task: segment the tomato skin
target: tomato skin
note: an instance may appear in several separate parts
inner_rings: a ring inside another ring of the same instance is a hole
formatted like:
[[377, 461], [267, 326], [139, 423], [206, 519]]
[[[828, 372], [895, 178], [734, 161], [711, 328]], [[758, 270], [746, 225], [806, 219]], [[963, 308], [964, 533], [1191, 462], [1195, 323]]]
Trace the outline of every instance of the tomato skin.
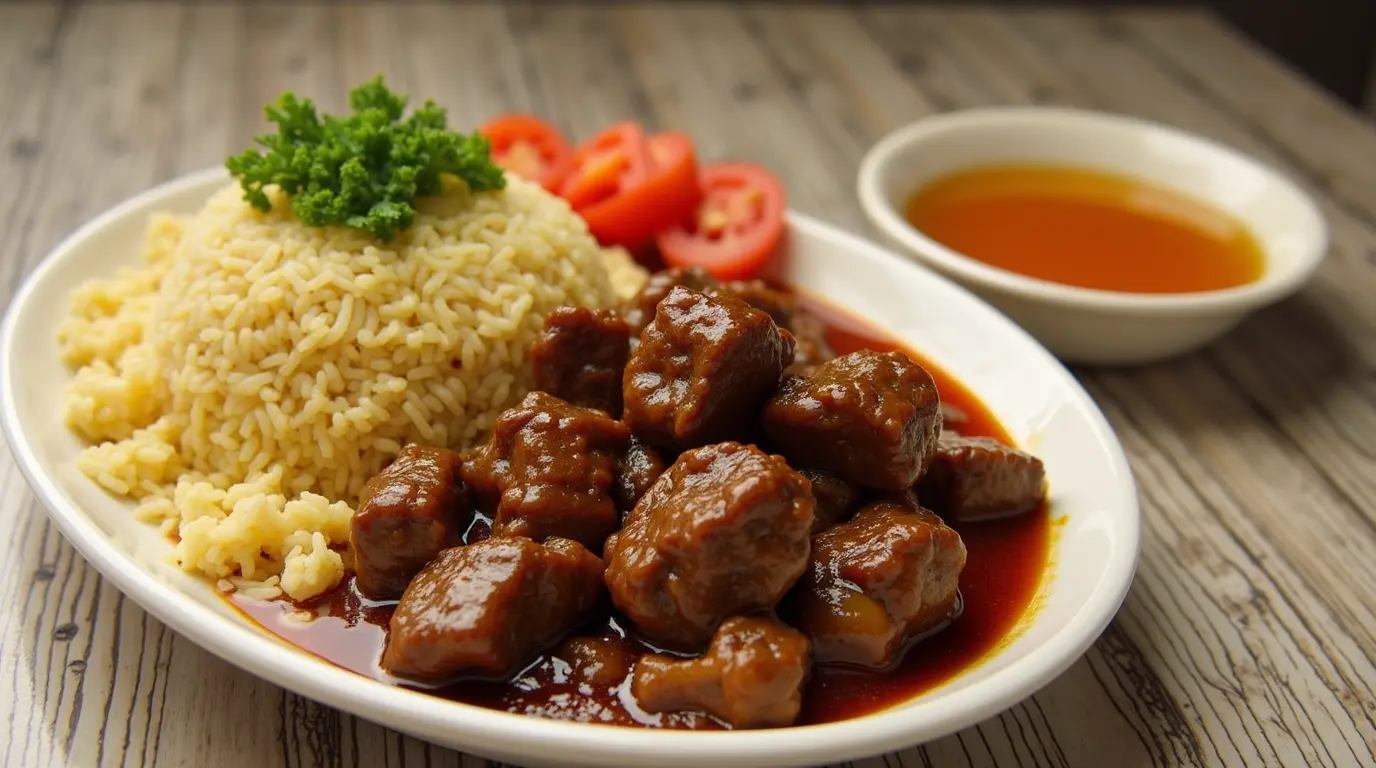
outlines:
[[522, 113], [510, 113], [495, 118], [477, 130], [492, 143], [492, 158], [496, 164], [517, 175], [540, 184], [548, 191], [556, 192], [573, 167], [573, 147], [557, 128], [536, 116]]
[[740, 280], [757, 276], [781, 243], [785, 230], [786, 193], [779, 179], [764, 168], [749, 163], [724, 163], [704, 166], [699, 175], [704, 198], [693, 220], [660, 233], [655, 241], [666, 264], [675, 267], [700, 266], [721, 280]]
[[685, 133], [667, 132], [651, 136], [646, 143], [651, 165], [649, 172], [617, 195], [580, 211], [592, 232], [604, 246], [620, 245], [635, 252], [650, 244], [657, 234], [690, 219], [702, 198], [693, 143]]
[[614, 198], [625, 190], [640, 183], [650, 174], [652, 165], [647, 139], [640, 125], [631, 121], [623, 121], [607, 128], [582, 144], [574, 151], [571, 171], [558, 190], [558, 194], [566, 199], [575, 211], [581, 212], [590, 207]]

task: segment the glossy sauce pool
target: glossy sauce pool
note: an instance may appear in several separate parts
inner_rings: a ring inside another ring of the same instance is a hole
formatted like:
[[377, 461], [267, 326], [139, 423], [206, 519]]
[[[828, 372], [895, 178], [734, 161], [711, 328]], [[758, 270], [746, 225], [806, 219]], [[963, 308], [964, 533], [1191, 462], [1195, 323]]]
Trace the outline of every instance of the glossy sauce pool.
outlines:
[[972, 168], [949, 174], [922, 187], [909, 199], [905, 216], [916, 229], [956, 252], [998, 268], [1064, 285], [1119, 292], [1157, 294], [1188, 293], [1232, 288], [1259, 280], [1265, 268], [1261, 247], [1245, 224], [1211, 205], [1146, 182], [1092, 170], [1054, 166], [1013, 164]]
[[[895, 670], [879, 675], [814, 665], [798, 725], [846, 720], [894, 705], [926, 692], [975, 665], [1009, 638], [1033, 604], [1048, 568], [1052, 527], [1046, 508], [1022, 516], [955, 526], [967, 548], [967, 563], [959, 579], [964, 612], [945, 629], [915, 645]], [[545, 717], [632, 726], [707, 729], [722, 728], [715, 720], [699, 714], [650, 715], [637, 708], [626, 680], [616, 686], [593, 686], [571, 679], [567, 662], [545, 653], [509, 682], [465, 681], [430, 690], [435, 695], [485, 707]], [[362, 675], [389, 680], [377, 665], [394, 603], [374, 603], [356, 593], [350, 576], [333, 590], [305, 604], [259, 600], [235, 594], [229, 598], [232, 605], [264, 629], [299, 648]], [[948, 411], [947, 427], [970, 436], [990, 436], [1008, 442], [1006, 433], [973, 395], [934, 365], [859, 321], [824, 304], [804, 297], [801, 305], [827, 323], [828, 339], [838, 355], [865, 348], [883, 351], [901, 349], [932, 372]], [[648, 649], [625, 637], [620, 619], [607, 609], [573, 635], [609, 637], [640, 655]], [[486, 521], [480, 521], [469, 531], [474, 540], [487, 536]]]

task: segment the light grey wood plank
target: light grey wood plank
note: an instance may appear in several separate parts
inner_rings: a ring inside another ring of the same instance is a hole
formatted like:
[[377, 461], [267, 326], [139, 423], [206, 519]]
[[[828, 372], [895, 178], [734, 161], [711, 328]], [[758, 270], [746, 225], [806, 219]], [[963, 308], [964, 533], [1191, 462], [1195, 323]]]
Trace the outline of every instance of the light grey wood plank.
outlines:
[[1143, 50], [1157, 67], [1214, 105], [1219, 112], [1235, 116], [1248, 125], [1259, 140], [1295, 164], [1305, 166], [1310, 181], [1371, 222], [1376, 220], [1376, 145], [1371, 122], [1337, 98], [1319, 88], [1251, 41], [1203, 14], [1168, 16], [1147, 13], [1116, 16], [1106, 20], [1106, 31]]

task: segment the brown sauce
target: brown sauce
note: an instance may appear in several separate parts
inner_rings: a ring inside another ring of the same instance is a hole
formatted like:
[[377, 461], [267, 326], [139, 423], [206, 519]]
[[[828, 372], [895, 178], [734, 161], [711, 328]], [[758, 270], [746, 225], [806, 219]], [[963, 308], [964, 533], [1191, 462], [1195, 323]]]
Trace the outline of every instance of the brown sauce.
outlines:
[[1070, 286], [1131, 293], [1168, 294], [1221, 290], [1259, 280], [1265, 264], [1259, 244], [1244, 224], [1212, 206], [1150, 183], [1101, 172], [1065, 167], [1018, 164], [981, 167], [952, 173], [920, 188], [907, 203], [907, 218], [914, 227], [947, 247], [969, 257], [1012, 272]]
[[[964, 612], [945, 629], [915, 645], [895, 670], [880, 674], [814, 666], [798, 725], [832, 722], [860, 716], [907, 701], [970, 669], [1009, 638], [1031, 606], [1047, 570], [1051, 537], [1049, 514], [1044, 508], [1022, 516], [973, 524], [953, 524], [967, 546], [967, 563], [959, 579]], [[430, 690], [435, 695], [483, 707], [543, 717], [643, 727], [717, 729], [723, 727], [712, 718], [694, 713], [651, 715], [636, 708], [627, 680], [616, 686], [592, 686], [572, 678], [564, 661], [545, 653], [509, 682], [466, 681]], [[337, 588], [303, 605], [231, 595], [231, 604], [264, 629], [305, 651], [357, 673], [386, 680], [378, 664], [394, 603], [374, 603], [357, 594], [350, 575]], [[948, 411], [947, 427], [969, 436], [986, 436], [1010, 442], [1006, 433], [982, 404], [963, 386], [928, 361], [859, 321], [821, 302], [803, 297], [802, 306], [828, 324], [828, 340], [839, 355], [865, 348], [883, 351], [901, 349], [933, 373]], [[638, 656], [650, 650], [627, 636], [610, 607], [574, 635], [608, 637]], [[486, 519], [471, 527], [467, 539], [476, 541], [489, 535]]]

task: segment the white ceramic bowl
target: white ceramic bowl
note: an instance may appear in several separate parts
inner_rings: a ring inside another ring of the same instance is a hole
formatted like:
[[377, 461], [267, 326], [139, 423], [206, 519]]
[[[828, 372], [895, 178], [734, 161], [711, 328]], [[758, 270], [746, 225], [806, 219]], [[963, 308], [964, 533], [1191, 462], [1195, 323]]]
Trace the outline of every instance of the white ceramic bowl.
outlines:
[[[1296, 292], [1312, 275], [1327, 252], [1327, 226], [1315, 202], [1293, 182], [1256, 161], [1222, 145], [1157, 124], [1121, 116], [1063, 108], [1011, 107], [961, 111], [919, 120], [884, 137], [863, 158], [857, 181], [860, 203], [872, 223], [892, 241], [927, 264], [964, 284], [1005, 312], [1064, 360], [1092, 364], [1140, 364], [1191, 351], [1219, 337], [1251, 312]], [[903, 207], [916, 189], [940, 176], [968, 167], [1005, 162], [1052, 163], [1099, 169], [1149, 181], [1214, 205], [1238, 218], [1252, 230], [1264, 251], [1265, 269], [1260, 280], [1242, 287], [1189, 294], [1134, 294], [1073, 287], [1027, 277], [973, 260], [927, 237], [906, 221]]]
[[1049, 477], [1053, 514], [1064, 517], [1054, 546], [1053, 571], [1044, 583], [1040, 608], [1026, 621], [1022, 633], [973, 669], [917, 699], [872, 715], [834, 724], [775, 730], [705, 733], [655, 731], [545, 720], [458, 704], [356, 675], [282, 643], [232, 611], [206, 580], [189, 576], [164, 561], [172, 547], [154, 528], [134, 521], [128, 504], [107, 496], [74, 466], [81, 443], [62, 425], [63, 389], [70, 376], [58, 358], [54, 335], [74, 286], [137, 261], [147, 216], [156, 209], [193, 213], [227, 178], [217, 169], [159, 186], [106, 213], [68, 238], [40, 265], [17, 294], [0, 333], [0, 421], [22, 472], [64, 534], [113, 584], [173, 629], [241, 668], [303, 695], [442, 745], [521, 764], [571, 764], [604, 766], [803, 765], [846, 760], [912, 746], [994, 716], [1053, 679], [1083, 653], [1113, 617], [1130, 585], [1138, 554], [1139, 518], [1134, 482], [1118, 441], [1094, 404], [1062, 366], [1017, 326], [964, 290], [911, 262], [816, 220], [794, 214], [789, 218], [790, 247], [780, 271], [793, 283], [848, 308], [922, 351], [977, 393], [1014, 438], [1044, 459]]

